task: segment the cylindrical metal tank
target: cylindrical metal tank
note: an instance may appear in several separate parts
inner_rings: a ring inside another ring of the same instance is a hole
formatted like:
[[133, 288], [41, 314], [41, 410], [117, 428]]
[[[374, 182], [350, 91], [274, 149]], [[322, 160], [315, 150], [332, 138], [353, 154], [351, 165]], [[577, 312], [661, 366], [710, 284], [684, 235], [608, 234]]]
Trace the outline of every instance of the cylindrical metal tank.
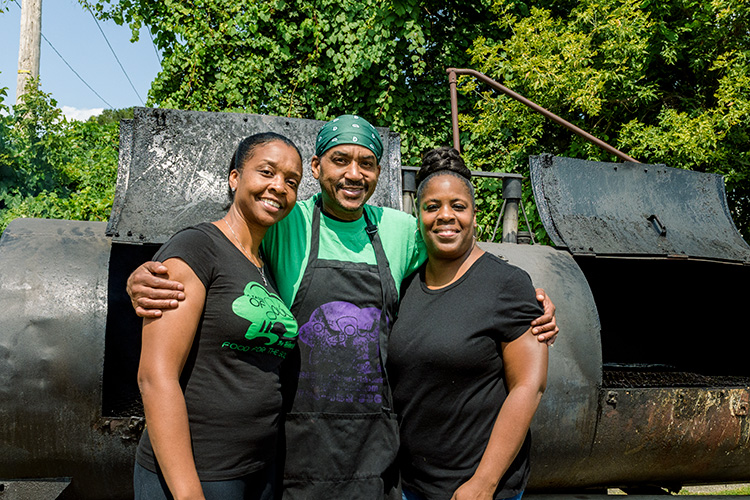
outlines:
[[590, 451], [595, 441], [598, 421], [602, 363], [599, 320], [594, 300], [585, 276], [569, 253], [548, 246], [488, 243], [480, 243], [481, 248], [527, 271], [535, 286], [544, 288], [557, 306], [557, 321], [562, 333], [550, 351], [547, 389], [532, 424], [532, 472], [529, 485], [530, 490], [553, 487], [563, 489], [587, 484], [591, 472]]
[[72, 478], [73, 489], [86, 492], [85, 498], [129, 498], [133, 494], [127, 487], [121, 488], [122, 468], [132, 461], [135, 440], [140, 430], [139, 419], [111, 420], [102, 417], [102, 379], [108, 287], [107, 279], [111, 240], [105, 236], [106, 223], [29, 219], [17, 219], [7, 227], [0, 242], [0, 395], [0, 479]]
[[[731, 221], [721, 176], [646, 164], [593, 162], [545, 155], [531, 158], [531, 179], [541, 218], [558, 251], [569, 254], [589, 285], [601, 326], [597, 407], [591, 410], [593, 439], [580, 451], [583, 459], [575, 467], [533, 472], [533, 486], [542, 488], [624, 486], [658, 486], [674, 490], [686, 484], [750, 481], [750, 418], [748, 414], [750, 387], [750, 365], [746, 360], [750, 342], [741, 314], [750, 294], [743, 284], [750, 279], [750, 247], [742, 239]], [[566, 330], [564, 304], [559, 310], [562, 331], [559, 343], [582, 342], [577, 333]], [[540, 431], [534, 458], [537, 465], [546, 461], [538, 444], [551, 436]], [[565, 402], [556, 399], [543, 402], [562, 408]], [[553, 392], [560, 375], [553, 373], [550, 382]], [[581, 293], [578, 286], [568, 293]]]
[[[529, 489], [535, 491], [650, 485], [678, 488], [681, 484], [750, 481], [749, 363], [750, 336], [744, 335], [740, 308], [750, 297], [740, 284], [750, 277], [750, 248], [739, 237], [729, 217], [721, 181], [715, 177], [689, 177], [662, 166], [582, 162], [546, 157], [532, 158], [532, 184], [543, 221], [557, 247], [483, 243], [482, 248], [528, 271], [535, 285], [544, 288], [556, 304], [561, 335], [551, 351], [548, 388], [533, 423], [532, 472]], [[134, 122], [122, 124], [117, 192], [110, 223], [17, 219], [4, 231], [0, 247], [0, 480], [71, 481], [59, 498], [104, 499], [131, 498], [134, 451], [143, 423], [136, 381], [141, 326], [124, 291], [126, 277], [175, 231], [187, 225], [223, 216], [227, 157], [242, 136], [269, 129], [294, 138], [308, 166], [319, 122], [252, 115], [136, 109]], [[402, 201], [399, 136], [383, 129], [386, 152], [374, 203], [399, 208]], [[318, 190], [309, 173], [300, 195], [302, 199]]]

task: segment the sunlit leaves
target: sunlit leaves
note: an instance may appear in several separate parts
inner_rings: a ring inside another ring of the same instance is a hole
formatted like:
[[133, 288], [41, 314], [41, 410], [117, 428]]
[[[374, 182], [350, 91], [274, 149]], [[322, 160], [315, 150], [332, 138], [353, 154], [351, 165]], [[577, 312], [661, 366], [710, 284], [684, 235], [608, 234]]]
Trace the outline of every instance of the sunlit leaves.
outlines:
[[[446, 67], [473, 67], [642, 161], [725, 174], [734, 217], [745, 233], [750, 229], [750, 204], [742, 183], [748, 183], [750, 115], [750, 0], [547, 0], [530, 3], [519, 0], [470, 0], [455, 2], [404, 0], [273, 0], [266, 2], [239, 2], [227, 0], [89, 0], [98, 16], [150, 30], [163, 57], [163, 66], [149, 93], [150, 105], [213, 111], [238, 111], [327, 120], [341, 113], [356, 113], [401, 134], [403, 164], [416, 165], [422, 150], [451, 143]], [[611, 161], [615, 158], [516, 102], [463, 77], [460, 81], [461, 138], [466, 158], [475, 169], [527, 172], [528, 156], [545, 152], [587, 159]], [[488, 180], [479, 188], [482, 232], [494, 224], [493, 212], [502, 204], [497, 187]], [[533, 216], [534, 231], [542, 235], [537, 216]], [[524, 205], [531, 209], [534, 201], [525, 193]]]
[[[568, 9], [538, 3], [524, 15], [513, 1], [497, 0], [493, 4], [494, 24], [508, 34], [500, 40], [478, 37], [470, 50], [474, 68], [485, 73], [551, 111], [644, 162], [724, 174], [735, 221], [746, 236], [750, 236], [750, 189], [744, 187], [750, 176], [750, 3], [746, 0], [679, 1], [585, 0], [573, 1]], [[460, 84], [465, 95], [474, 102], [474, 109], [462, 118], [467, 157], [476, 165], [483, 163], [491, 168], [522, 173], [527, 172], [527, 156], [544, 152], [580, 158], [611, 161], [616, 159], [549, 121], [542, 120], [519, 104], [466, 78]]]
[[35, 81], [30, 81], [21, 103], [10, 109], [3, 104], [4, 92], [0, 92], [0, 107], [10, 114], [0, 116], [0, 233], [14, 217], [56, 218], [82, 220], [107, 220], [111, 210], [117, 166], [119, 134], [117, 121], [104, 119], [86, 122], [66, 121], [50, 95], [38, 90]]

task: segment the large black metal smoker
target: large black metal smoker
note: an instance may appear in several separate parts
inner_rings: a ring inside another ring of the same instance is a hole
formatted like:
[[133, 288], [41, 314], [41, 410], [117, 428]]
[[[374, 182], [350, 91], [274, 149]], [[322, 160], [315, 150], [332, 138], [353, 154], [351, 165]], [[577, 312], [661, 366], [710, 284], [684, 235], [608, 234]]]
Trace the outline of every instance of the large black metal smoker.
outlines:
[[[721, 177], [636, 163], [606, 164], [542, 156], [531, 158], [531, 178], [539, 209], [556, 247], [484, 243], [483, 248], [525, 269], [555, 300], [562, 333], [551, 354], [548, 390], [533, 425], [534, 443], [530, 489], [540, 491], [655, 485], [663, 487], [750, 480], [750, 365], [746, 360], [750, 340], [742, 315], [749, 294], [742, 286], [750, 275], [750, 247], [740, 238], [730, 218]], [[109, 223], [22, 219], [12, 222], [0, 240], [0, 480], [0, 497], [108, 499], [132, 498], [131, 477], [135, 446], [143, 424], [135, 378], [140, 341], [140, 325], [123, 290], [126, 277], [178, 228], [223, 216], [228, 159], [239, 139], [254, 132], [270, 130], [289, 136], [299, 145], [308, 166], [316, 133], [322, 122], [243, 114], [207, 113], [136, 108], [134, 121], [122, 123], [120, 161], [115, 203]], [[374, 204], [402, 208], [402, 185], [399, 136], [382, 128], [386, 152]], [[299, 196], [306, 198], [318, 189], [308, 170]]]

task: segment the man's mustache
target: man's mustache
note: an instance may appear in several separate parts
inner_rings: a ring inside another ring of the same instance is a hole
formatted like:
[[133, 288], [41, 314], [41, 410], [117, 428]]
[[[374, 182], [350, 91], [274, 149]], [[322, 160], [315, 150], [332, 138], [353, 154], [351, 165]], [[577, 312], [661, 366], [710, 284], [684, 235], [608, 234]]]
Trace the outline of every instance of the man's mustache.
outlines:
[[345, 181], [347, 182], [339, 183], [337, 186], [338, 189], [347, 188], [361, 188], [365, 189], [369, 186], [363, 181], [364, 182], [355, 182]]

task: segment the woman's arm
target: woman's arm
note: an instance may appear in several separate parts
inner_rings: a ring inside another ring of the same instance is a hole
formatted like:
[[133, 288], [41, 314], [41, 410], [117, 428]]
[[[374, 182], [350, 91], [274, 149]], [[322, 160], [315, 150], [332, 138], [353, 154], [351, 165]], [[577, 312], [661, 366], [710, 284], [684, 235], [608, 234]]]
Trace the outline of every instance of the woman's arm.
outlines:
[[505, 367], [505, 376], [508, 388], [508, 395], [499, 412], [491, 433], [489, 441], [478, 467], [473, 476], [453, 493], [452, 500], [465, 500], [492, 499], [500, 480], [518, 453], [524, 441], [532, 419], [546, 386], [548, 355], [547, 344], [538, 342], [529, 328], [523, 335], [512, 342], [502, 344], [502, 354]]
[[203, 495], [194, 462], [185, 400], [179, 382], [179, 378], [190, 350], [204, 305], [206, 292], [204, 286], [189, 266], [182, 259], [172, 258], [165, 262], [169, 269], [169, 278], [180, 281], [185, 286], [185, 300], [178, 309], [164, 311], [160, 318], [144, 319], [141, 354], [138, 377], [149, 435], [155, 455], [169, 488], [175, 499], [202, 499]]

